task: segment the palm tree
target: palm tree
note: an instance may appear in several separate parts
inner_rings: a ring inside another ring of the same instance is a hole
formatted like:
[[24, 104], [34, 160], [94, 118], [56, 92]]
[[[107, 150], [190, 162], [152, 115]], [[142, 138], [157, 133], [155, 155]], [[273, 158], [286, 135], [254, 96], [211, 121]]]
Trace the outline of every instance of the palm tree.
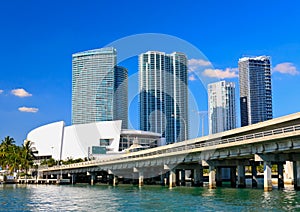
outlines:
[[29, 169], [33, 164], [33, 160], [35, 159], [35, 155], [34, 154], [35, 152], [32, 147], [32, 142], [29, 140], [25, 140], [25, 141], [22, 147], [21, 148], [21, 159], [20, 163], [22, 168], [25, 169], [25, 172], [26, 176]]
[[14, 139], [8, 136], [6, 137], [5, 137], [0, 146], [0, 154], [1, 166], [2, 168], [6, 168], [6, 166], [9, 166], [11, 161], [10, 161], [12, 157], [13, 153], [12, 154], [14, 147], [16, 147]]

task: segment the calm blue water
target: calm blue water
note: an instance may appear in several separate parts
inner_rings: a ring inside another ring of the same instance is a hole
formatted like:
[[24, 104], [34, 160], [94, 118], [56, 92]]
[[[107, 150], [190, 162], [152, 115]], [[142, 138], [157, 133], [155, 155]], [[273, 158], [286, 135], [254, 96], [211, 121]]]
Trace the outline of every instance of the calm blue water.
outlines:
[[178, 187], [171, 189], [158, 186], [154, 187], [146, 186], [142, 188], [131, 186], [121, 186], [115, 187], [95, 185], [96, 186], [82, 185], [77, 185], [73, 186], [69, 185], [60, 186], [52, 185], [0, 185], [0, 210], [3, 211], [98, 211], [188, 211], [300, 211], [300, 193], [288, 188], [280, 191], [274, 190], [271, 192], [265, 192], [261, 189], [243, 189], [221, 188], [210, 190], [206, 188]]

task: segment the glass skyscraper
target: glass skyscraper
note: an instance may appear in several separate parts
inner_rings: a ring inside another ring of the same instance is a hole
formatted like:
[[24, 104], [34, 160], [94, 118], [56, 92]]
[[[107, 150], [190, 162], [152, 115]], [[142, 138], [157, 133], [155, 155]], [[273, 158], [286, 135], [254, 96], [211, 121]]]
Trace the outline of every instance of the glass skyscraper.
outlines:
[[139, 56], [139, 89], [140, 129], [146, 131], [150, 131], [160, 133], [166, 139], [166, 143], [172, 143], [188, 139], [188, 102], [187, 67], [187, 59], [185, 54], [177, 52], [170, 54], [166, 54], [162, 52], [154, 51], [149, 51]]
[[219, 81], [219, 82], [208, 84], [208, 104], [209, 112], [208, 110], [209, 128], [209, 134], [213, 134], [229, 130], [236, 128], [236, 114], [235, 91], [235, 85], [233, 82]]
[[[127, 128], [127, 70], [124, 68], [116, 66], [117, 62], [117, 53], [115, 49], [111, 47], [90, 50], [73, 54], [72, 57], [72, 124], [82, 124], [100, 121], [122, 120], [122, 127]], [[123, 102], [122, 107], [115, 110], [113, 106], [117, 106], [119, 102]], [[119, 86], [123, 87], [125, 89], [118, 89]]]
[[272, 100], [271, 77], [271, 64], [270, 57], [266, 56], [261, 56], [257, 57], [246, 57], [239, 59], [238, 65], [239, 67], [240, 100], [241, 126], [245, 126], [272, 119], [273, 116], [272, 111]]

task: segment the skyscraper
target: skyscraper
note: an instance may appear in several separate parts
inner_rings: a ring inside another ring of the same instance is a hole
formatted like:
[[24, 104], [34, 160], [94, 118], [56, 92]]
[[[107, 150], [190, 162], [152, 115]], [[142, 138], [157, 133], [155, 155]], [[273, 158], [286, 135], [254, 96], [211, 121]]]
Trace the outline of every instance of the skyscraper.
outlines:
[[236, 114], [235, 91], [235, 85], [233, 82], [219, 81], [221, 82], [212, 83], [208, 85], [208, 104], [209, 112], [208, 110], [209, 126], [209, 134], [217, 133], [236, 128]]
[[154, 51], [149, 51], [139, 56], [139, 87], [140, 95], [139, 99], [140, 113], [140, 126], [141, 130], [161, 133], [166, 140], [166, 143], [172, 143], [188, 139], [188, 99], [187, 76], [187, 59], [185, 54], [177, 52], [170, 54], [166, 54], [162, 52]]
[[272, 101], [271, 78], [271, 66], [270, 57], [266, 56], [260, 56], [258, 57], [246, 57], [239, 59], [238, 65], [239, 67], [240, 100], [241, 122], [241, 126], [245, 126], [272, 119]]
[[[118, 120], [122, 120], [122, 127], [127, 129], [127, 70], [121, 67], [116, 67], [117, 61], [116, 57], [117, 53], [115, 49], [111, 47], [90, 50], [73, 54], [72, 57], [72, 124], [81, 124], [101, 121]], [[122, 102], [123, 105], [117, 109], [113, 109], [119, 105], [114, 102]], [[123, 89], [118, 89], [120, 85]]]

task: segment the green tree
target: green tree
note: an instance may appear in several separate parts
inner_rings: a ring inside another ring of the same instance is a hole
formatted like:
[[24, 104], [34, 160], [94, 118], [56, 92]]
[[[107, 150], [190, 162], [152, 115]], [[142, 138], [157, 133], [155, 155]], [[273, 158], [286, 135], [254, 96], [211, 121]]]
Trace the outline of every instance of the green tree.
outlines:
[[35, 154], [35, 152], [32, 147], [32, 142], [30, 140], [26, 140], [21, 148], [21, 152], [20, 157], [21, 155], [20, 162], [22, 168], [25, 169], [25, 174], [27, 175], [29, 168], [33, 166], [33, 162], [35, 158], [34, 152]]

